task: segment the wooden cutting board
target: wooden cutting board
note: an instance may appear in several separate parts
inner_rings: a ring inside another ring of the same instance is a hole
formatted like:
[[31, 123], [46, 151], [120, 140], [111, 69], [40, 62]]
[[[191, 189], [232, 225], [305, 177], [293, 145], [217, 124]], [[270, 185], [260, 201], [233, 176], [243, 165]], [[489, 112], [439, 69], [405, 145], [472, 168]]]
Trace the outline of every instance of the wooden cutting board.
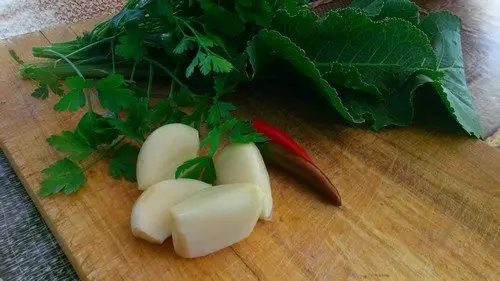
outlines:
[[[457, 131], [447, 131], [423, 125], [404, 129], [390, 129], [377, 133], [361, 128], [350, 128], [317, 113], [315, 109], [303, 110], [304, 106], [282, 105], [282, 98], [261, 94], [240, 102], [244, 116], [266, 119], [284, 128], [310, 151], [318, 165], [323, 168], [341, 192], [344, 204], [340, 209], [329, 205], [299, 182], [274, 169], [270, 169], [273, 187], [274, 213], [272, 222], [259, 222], [251, 236], [244, 241], [207, 257], [189, 260], [176, 257], [170, 239], [162, 245], [153, 245], [133, 237], [128, 224], [131, 208], [139, 193], [134, 184], [114, 180], [107, 176], [107, 163], [100, 163], [88, 172], [88, 185], [75, 195], [41, 198], [35, 194], [41, 178], [40, 170], [62, 157], [45, 142], [47, 136], [75, 127], [79, 114], [56, 113], [51, 109], [56, 100], [40, 101], [29, 96], [35, 85], [18, 78], [18, 67], [9, 57], [6, 46], [1, 46], [0, 54], [0, 143], [40, 212], [83, 280], [377, 280], [500, 280], [500, 254], [500, 152]], [[91, 23], [33, 33], [12, 39], [8, 44], [25, 59], [29, 59], [32, 46], [70, 39], [83, 30], [90, 28]]]

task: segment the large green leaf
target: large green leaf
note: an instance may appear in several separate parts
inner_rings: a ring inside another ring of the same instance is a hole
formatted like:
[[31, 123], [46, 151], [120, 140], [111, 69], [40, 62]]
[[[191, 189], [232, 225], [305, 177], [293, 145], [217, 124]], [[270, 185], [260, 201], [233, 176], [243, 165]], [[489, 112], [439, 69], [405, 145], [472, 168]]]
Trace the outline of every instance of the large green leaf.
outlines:
[[306, 56], [305, 52], [286, 37], [275, 31], [262, 30], [250, 41], [247, 50], [250, 62], [253, 69], [253, 76], [260, 72], [274, 67], [276, 62], [284, 60], [290, 63], [297, 72], [310, 81], [314, 89], [321, 93], [336, 110], [346, 119], [352, 122], [360, 123], [364, 121], [360, 116], [352, 115], [342, 103], [336, 90], [329, 85], [327, 81], [322, 78], [319, 71], [311, 60]]
[[256, 52], [258, 56], [278, 57], [291, 63], [297, 68], [297, 56], [283, 55], [284, 53], [301, 48], [301, 65], [308, 63], [307, 71], [299, 71], [303, 76], [319, 71], [322, 79], [313, 81], [319, 83], [328, 82], [331, 87], [321, 86], [329, 96], [335, 96], [334, 107], [344, 109], [359, 122], [368, 122], [374, 130], [390, 125], [404, 126], [413, 122], [413, 93], [421, 85], [430, 81], [432, 76], [438, 81], [437, 58], [425, 33], [407, 21], [395, 18], [386, 19], [378, 22], [370, 19], [365, 13], [352, 9], [332, 12], [322, 19], [311, 13], [301, 13], [295, 16], [291, 16], [285, 12], [279, 12], [273, 20], [272, 26], [299, 46], [282, 47], [286, 52], [277, 51], [275, 44], [269, 44], [263, 49]]
[[[373, 85], [384, 95], [396, 94], [410, 76], [419, 71], [431, 71], [436, 69], [437, 65], [436, 56], [425, 33], [412, 24], [404, 20], [396, 18], [390, 18], [380, 21], [373, 21], [363, 12], [353, 9], [346, 9], [329, 13], [325, 18], [319, 18], [311, 13], [301, 13], [295, 16], [291, 16], [284, 12], [278, 13], [272, 24], [273, 29], [288, 37], [296, 44], [304, 50], [307, 55], [322, 73], [330, 72], [333, 66], [340, 64], [349, 70], [355, 67], [359, 73], [362, 82]], [[342, 81], [328, 81], [337, 85]]]
[[[433, 81], [430, 77], [420, 73], [412, 76], [407, 81], [399, 90], [399, 94], [395, 95], [391, 95], [382, 100], [377, 100], [372, 97], [364, 95], [358, 91], [348, 89], [341, 91], [344, 104], [353, 111], [362, 115], [372, 129], [377, 130], [389, 125], [406, 126], [413, 122], [414, 114], [414, 103], [413, 105], [415, 91], [421, 86], [425, 84]], [[433, 72], [428, 75], [432, 76]]]
[[418, 6], [414, 3], [408, 0], [354, 0], [350, 7], [361, 9], [371, 17], [376, 20], [379, 20], [392, 17], [406, 20], [418, 26], [419, 22], [419, 10]]
[[384, 99], [383, 98], [378, 88], [373, 85], [366, 83], [362, 80], [359, 72], [356, 67], [350, 65], [346, 65], [339, 63], [332, 63], [331, 70], [323, 74], [323, 78], [330, 82], [333, 87], [345, 88], [357, 91], [368, 93], [374, 96], [378, 100]]
[[421, 25], [422, 30], [428, 35], [438, 56], [438, 67], [443, 72], [444, 76], [441, 81], [435, 80], [434, 84], [441, 98], [449, 110], [461, 126], [469, 133], [479, 138], [483, 136], [480, 124], [476, 116], [472, 100], [472, 96], [467, 86], [462, 53], [460, 31], [461, 23], [459, 18], [447, 12], [430, 13], [423, 21]]
[[381, 12], [383, 8], [385, 0], [355, 0], [351, 3], [351, 7], [360, 9], [367, 13], [368, 15], [373, 16], [378, 16]]

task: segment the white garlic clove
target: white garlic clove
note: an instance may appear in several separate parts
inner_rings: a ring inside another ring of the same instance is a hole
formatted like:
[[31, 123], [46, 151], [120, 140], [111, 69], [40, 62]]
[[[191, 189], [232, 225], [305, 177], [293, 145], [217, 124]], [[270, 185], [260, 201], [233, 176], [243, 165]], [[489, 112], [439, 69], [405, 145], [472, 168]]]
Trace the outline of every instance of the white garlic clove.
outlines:
[[142, 193], [136, 202], [132, 210], [131, 219], [131, 226], [133, 235], [153, 243], [161, 243], [171, 235], [171, 228], [170, 209], [176, 204], [192, 196], [196, 193], [210, 186], [210, 185], [200, 181], [189, 179], [178, 179], [176, 180], [166, 180], [155, 184]]
[[171, 209], [172, 223], [172, 237], [176, 253], [185, 258], [192, 258], [204, 256], [234, 244], [248, 237], [252, 231], [261, 213], [262, 203], [262, 191], [254, 184], [242, 183], [218, 186], [205, 189], [186, 200], [176, 205]]

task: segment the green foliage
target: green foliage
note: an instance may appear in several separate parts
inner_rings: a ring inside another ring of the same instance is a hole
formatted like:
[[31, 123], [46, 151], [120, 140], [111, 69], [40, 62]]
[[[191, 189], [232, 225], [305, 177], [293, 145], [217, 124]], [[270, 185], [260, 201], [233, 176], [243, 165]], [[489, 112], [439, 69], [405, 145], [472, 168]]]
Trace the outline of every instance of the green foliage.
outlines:
[[104, 78], [97, 82], [96, 87], [98, 94], [99, 100], [102, 107], [111, 111], [112, 112], [117, 112], [123, 108], [127, 108], [135, 102], [136, 102], [136, 98], [134, 97], [134, 93], [129, 89], [124, 87], [124, 76], [117, 74], [112, 74], [105, 78]]
[[187, 161], [177, 168], [175, 175], [175, 178], [187, 178], [200, 180], [212, 184], [215, 182], [216, 177], [216, 173], [215, 168], [212, 157], [206, 156], [202, 156]]
[[137, 159], [139, 152], [139, 148], [135, 146], [128, 144], [124, 144], [113, 153], [109, 160], [108, 172], [113, 178], [118, 179], [124, 178], [130, 181], [136, 181], [136, 167]]
[[94, 149], [88, 145], [86, 141], [77, 134], [69, 131], [64, 131], [59, 135], [55, 135], [51, 136], [47, 139], [48, 143], [59, 151], [67, 154], [69, 159], [73, 161], [80, 161], [85, 160], [88, 156], [94, 152]]
[[118, 132], [109, 122], [111, 119], [100, 115], [93, 112], [88, 112], [83, 115], [78, 124], [75, 130], [74, 134], [84, 141], [90, 147], [95, 150], [99, 149], [101, 146], [110, 144], [118, 137]]
[[9, 54], [14, 61], [20, 65], [23, 65], [24, 63], [24, 62], [13, 49], [8, 49]]
[[234, 143], [256, 143], [269, 141], [267, 137], [261, 134], [256, 132], [250, 122], [248, 121], [239, 120], [234, 126], [229, 136], [230, 141]]
[[33, 93], [30, 95], [32, 96], [39, 99], [43, 99], [41, 100], [48, 98], [49, 94], [47, 87], [43, 86], [39, 86], [39, 87], [35, 89]]
[[461, 23], [459, 18], [447, 12], [430, 13], [422, 23], [421, 28], [429, 37], [437, 54], [439, 54], [438, 61], [438, 68], [443, 75], [442, 79], [435, 79], [434, 84], [441, 98], [450, 112], [461, 126], [470, 134], [478, 138], [482, 138], [482, 130], [479, 121], [475, 112], [470, 91], [467, 86], [466, 78], [464, 68], [464, 64], [461, 47], [460, 31]]
[[232, 111], [236, 110], [236, 106], [234, 104], [226, 102], [215, 102], [209, 110], [206, 119], [206, 121], [209, 125], [214, 126], [219, 124], [220, 120], [227, 120], [232, 118], [232, 116], [231, 111]]
[[211, 72], [218, 73], [229, 73], [233, 67], [231, 63], [222, 57], [210, 51], [206, 52], [200, 49], [188, 67], [187, 66], [186, 73], [186, 77], [189, 78], [194, 72], [196, 67], [198, 67], [203, 75], [207, 75]]
[[132, 59], [136, 61], [140, 61], [146, 53], [146, 49], [142, 47], [144, 46], [142, 42], [145, 37], [144, 31], [140, 29], [137, 25], [130, 25], [127, 29], [127, 33], [119, 37], [120, 44], [116, 46], [116, 53], [120, 56], [127, 59]]
[[70, 194], [76, 192], [80, 188], [86, 183], [86, 179], [82, 169], [70, 160], [66, 158], [58, 161], [52, 165], [42, 171], [44, 178], [41, 182], [41, 186], [38, 193], [42, 196], [46, 196], [58, 193], [58, 192], [62, 191], [66, 194]]
[[50, 71], [50, 69], [43, 68], [29, 67], [23, 67], [21, 71], [22, 76], [27, 79], [33, 80], [38, 82], [38, 86], [35, 91], [32, 95], [38, 98], [45, 99], [48, 95], [48, 88], [55, 94], [60, 96], [64, 94], [63, 90], [60, 83], [59, 83], [57, 75]]
[[360, 9], [366, 13], [375, 20], [379, 20], [387, 18], [398, 18], [406, 20], [418, 26], [419, 22], [419, 9], [416, 4], [409, 0], [354, 0], [351, 5], [351, 7]]
[[310, 83], [313, 90], [321, 94], [343, 117], [349, 121], [357, 123], [363, 122], [362, 117], [353, 115], [348, 108], [343, 105], [335, 88], [331, 87], [326, 80], [322, 77], [320, 72], [312, 61], [307, 56], [303, 50], [295, 44], [288, 38], [276, 31], [263, 30], [256, 35], [250, 43], [247, 49], [248, 56], [253, 69], [253, 77], [257, 76], [258, 73], [267, 71], [270, 68], [278, 61], [283, 61], [285, 58], [291, 65], [295, 71], [303, 77], [305, 82]]
[[58, 111], [62, 111], [66, 110], [72, 112], [76, 111], [86, 105], [86, 98], [84, 93], [84, 89], [93, 87], [93, 80], [86, 80], [82, 77], [77, 76], [73, 76], [69, 77], [65, 80], [65, 86], [71, 90], [61, 98], [58, 103], [54, 104], [54, 110]]
[[126, 117], [124, 120], [118, 119], [113, 119], [108, 121], [123, 135], [137, 141], [143, 141], [146, 133], [150, 131], [151, 120], [151, 116], [153, 112], [149, 108], [147, 99], [141, 99], [135, 103], [128, 109]]

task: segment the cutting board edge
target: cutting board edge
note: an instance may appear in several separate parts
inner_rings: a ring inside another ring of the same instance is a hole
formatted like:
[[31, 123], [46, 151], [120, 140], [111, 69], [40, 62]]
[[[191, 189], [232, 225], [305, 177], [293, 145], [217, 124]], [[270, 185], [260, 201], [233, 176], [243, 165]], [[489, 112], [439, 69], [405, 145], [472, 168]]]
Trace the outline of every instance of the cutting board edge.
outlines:
[[44, 221], [47, 225], [51, 233], [55, 238], [58, 244], [61, 248], [75, 270], [80, 280], [85, 281], [90, 281], [84, 273], [78, 263], [72, 255], [68, 247], [62, 238], [57, 231], [52, 221], [44, 210], [41, 205], [39, 196], [36, 192], [36, 189], [30, 189], [29, 187], [28, 180], [22, 175], [16, 162], [11, 155], [13, 155], [7, 145], [0, 139], [0, 148], [3, 152], [13, 169], [16, 175], [22, 184], [24, 189], [27, 193], [34, 204], [38, 212]]

